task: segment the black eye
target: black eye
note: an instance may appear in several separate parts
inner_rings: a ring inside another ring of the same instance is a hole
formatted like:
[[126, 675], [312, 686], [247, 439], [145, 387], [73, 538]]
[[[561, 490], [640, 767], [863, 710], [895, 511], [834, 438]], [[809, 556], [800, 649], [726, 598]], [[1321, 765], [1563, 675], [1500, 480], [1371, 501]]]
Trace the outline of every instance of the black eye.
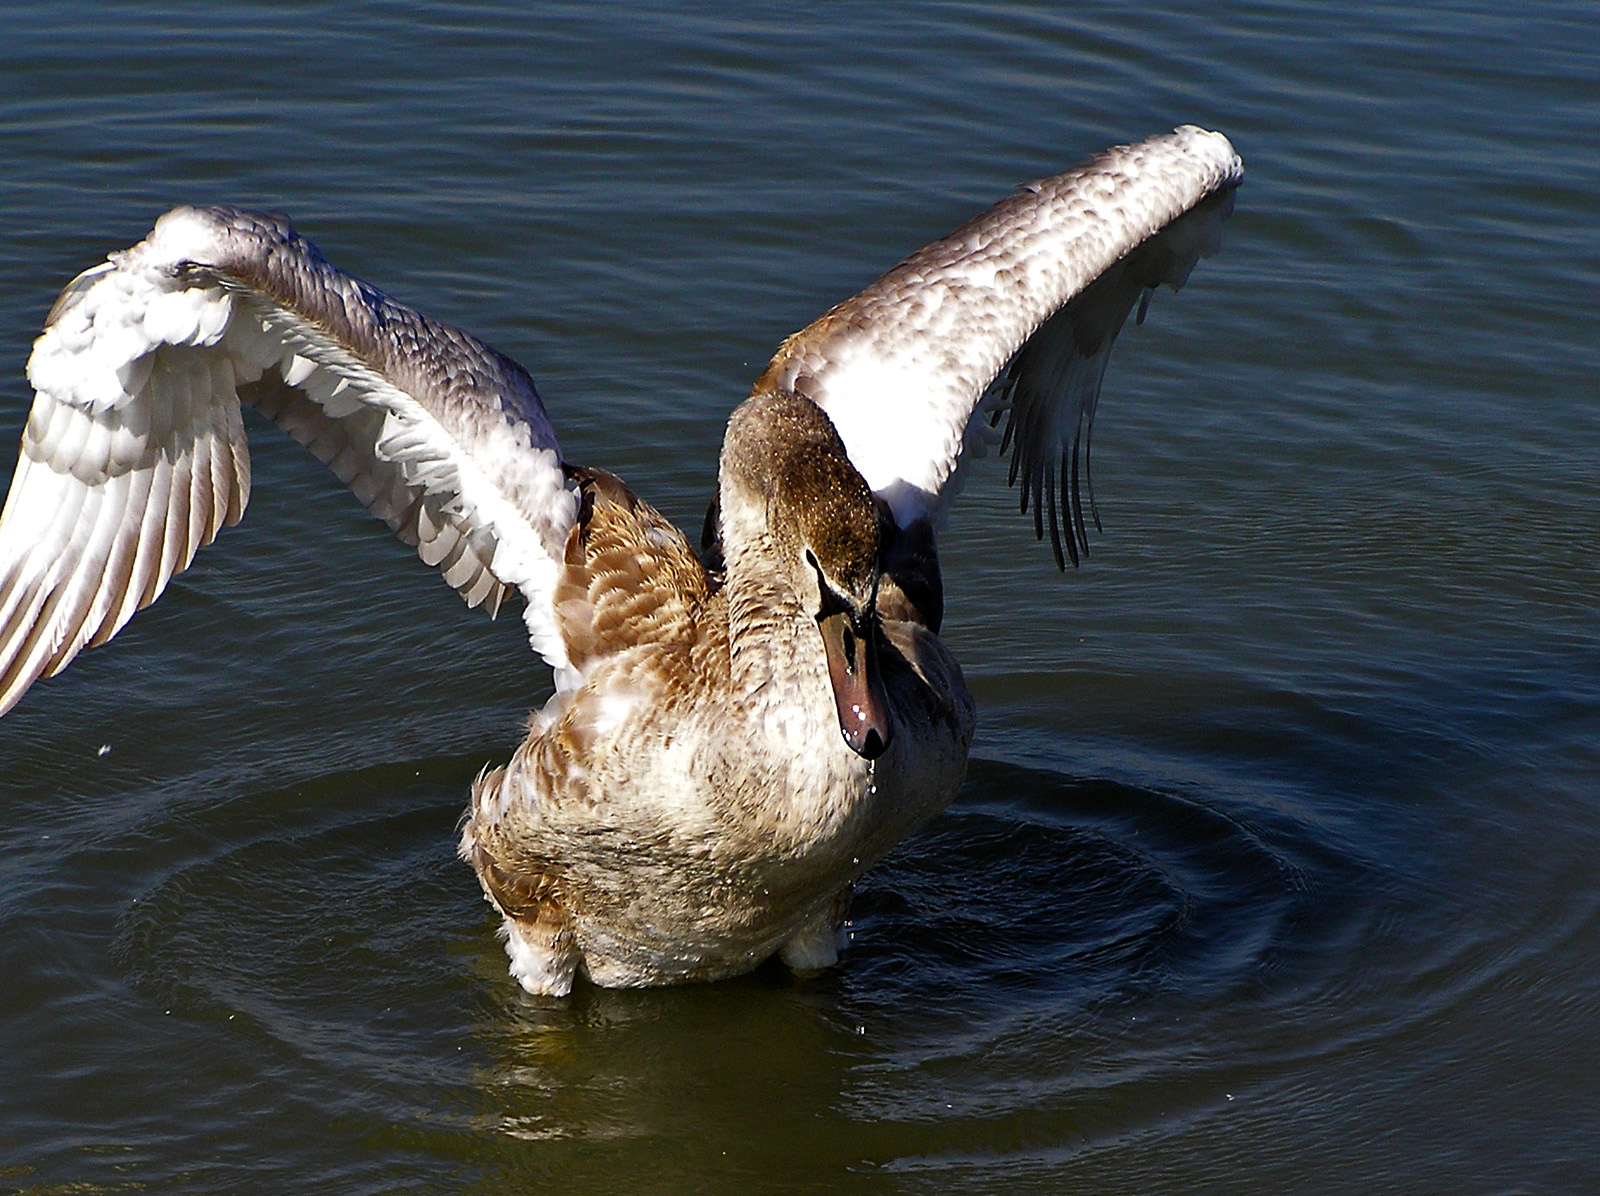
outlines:
[[850, 612], [850, 606], [846, 599], [829, 583], [814, 553], [808, 547], [805, 552], [805, 559], [816, 574], [820, 597], [819, 608], [815, 616], [818, 622], [834, 614]]

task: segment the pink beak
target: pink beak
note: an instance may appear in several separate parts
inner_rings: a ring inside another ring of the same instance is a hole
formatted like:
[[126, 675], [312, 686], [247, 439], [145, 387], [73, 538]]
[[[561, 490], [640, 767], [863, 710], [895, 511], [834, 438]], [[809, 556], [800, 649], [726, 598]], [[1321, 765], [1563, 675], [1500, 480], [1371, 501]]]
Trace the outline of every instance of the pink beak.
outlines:
[[862, 636], [845, 613], [837, 612], [820, 620], [818, 624], [822, 637], [841, 730], [848, 745], [858, 754], [869, 760], [875, 759], [886, 750], [893, 735], [886, 697], [879, 674], [875, 629]]

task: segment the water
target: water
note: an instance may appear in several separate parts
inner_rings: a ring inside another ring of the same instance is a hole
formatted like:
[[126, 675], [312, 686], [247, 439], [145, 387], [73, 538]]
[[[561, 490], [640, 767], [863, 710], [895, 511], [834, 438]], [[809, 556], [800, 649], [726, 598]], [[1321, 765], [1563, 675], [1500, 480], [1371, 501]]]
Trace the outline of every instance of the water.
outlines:
[[60, 284], [182, 199], [283, 208], [341, 265], [509, 350], [534, 371], [571, 459], [615, 469], [683, 525], [698, 526], [725, 417], [782, 336], [1023, 179], [1186, 120], [1229, 132], [1249, 171], [1225, 249], [1118, 347], [1095, 441], [1102, 534], [1085, 569], [1058, 578], [993, 468], [972, 479], [944, 543], [952, 641], [982, 710], [970, 779], [955, 807], [868, 877], [844, 966], [806, 983], [773, 968], [723, 985], [530, 1000], [509, 983], [487, 909], [451, 846], [470, 777], [507, 755], [548, 684], [512, 622], [468, 613], [294, 446], [260, 430], [250, 514], [109, 648], [91, 652], [0, 722], [0, 1186], [17, 1191], [432, 1191], [1591, 1192], [1600, 1187], [1600, 574], [1593, 553], [1600, 493], [1600, 356], [1589, 297], [1600, 282], [1600, 31], [1570, 6], [1092, 5], [613, 6], [173, 4], [11, 4], [0, 60], [0, 422], [21, 425], [25, 352]]

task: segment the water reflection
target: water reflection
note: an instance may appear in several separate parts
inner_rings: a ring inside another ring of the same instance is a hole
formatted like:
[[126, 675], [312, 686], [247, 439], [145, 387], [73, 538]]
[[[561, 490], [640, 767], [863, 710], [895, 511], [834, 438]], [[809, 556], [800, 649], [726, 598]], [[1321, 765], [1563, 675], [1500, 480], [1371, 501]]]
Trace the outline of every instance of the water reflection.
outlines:
[[1246, 1094], [1284, 1053], [1318, 1049], [1303, 1032], [1273, 1046], [1263, 1012], [1302, 998], [1310, 952], [1358, 934], [1366, 913], [1349, 896], [1361, 870], [1292, 818], [1255, 816], [1250, 824], [1196, 799], [978, 759], [960, 803], [863, 881], [854, 912], [855, 944], [840, 970], [805, 982], [774, 966], [727, 984], [630, 993], [582, 988], [565, 1002], [525, 997], [504, 982], [497, 951], [476, 956], [474, 971], [505, 1002], [477, 1024], [485, 1054], [482, 1124], [503, 1139], [495, 1181], [524, 1191], [575, 1166], [596, 1189], [644, 1173], [674, 1191], [704, 1182], [777, 1188], [814, 1168], [848, 1190], [902, 1187], [923, 1168], [973, 1151], [1034, 1153], [1041, 1140], [1090, 1146], [1177, 1116], [1198, 1116]]

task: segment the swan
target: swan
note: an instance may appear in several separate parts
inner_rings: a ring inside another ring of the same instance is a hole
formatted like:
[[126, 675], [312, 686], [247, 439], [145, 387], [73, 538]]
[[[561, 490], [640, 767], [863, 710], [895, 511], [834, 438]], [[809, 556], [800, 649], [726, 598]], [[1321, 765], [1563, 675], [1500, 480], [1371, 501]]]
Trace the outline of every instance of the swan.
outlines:
[[953, 798], [964, 775], [975, 711], [957, 664], [938, 636], [944, 606], [935, 535], [958, 466], [990, 435], [1011, 455], [1010, 478], [1060, 568], [1087, 548], [1079, 473], [1111, 344], [1131, 310], [1215, 251], [1243, 167], [1225, 136], [1187, 125], [1024, 186], [947, 237], [928, 245], [782, 343], [726, 427], [715, 494], [698, 548], [612, 474], [567, 462], [528, 372], [484, 343], [400, 304], [332, 265], [282, 217], [225, 207], [180, 207], [160, 217], [145, 240], [79, 275], [56, 300], [27, 365], [35, 395], [0, 525], [0, 714], [85, 648], [106, 642], [247, 507], [251, 472], [240, 408], [251, 405], [304, 445], [472, 605], [491, 613], [519, 592], [531, 646], [553, 669], [556, 688], [507, 764], [477, 778], [459, 844], [499, 916], [512, 975], [532, 994], [566, 995], [578, 976], [603, 986], [645, 986], [735, 976], [776, 955], [802, 974], [835, 964], [852, 883]]

